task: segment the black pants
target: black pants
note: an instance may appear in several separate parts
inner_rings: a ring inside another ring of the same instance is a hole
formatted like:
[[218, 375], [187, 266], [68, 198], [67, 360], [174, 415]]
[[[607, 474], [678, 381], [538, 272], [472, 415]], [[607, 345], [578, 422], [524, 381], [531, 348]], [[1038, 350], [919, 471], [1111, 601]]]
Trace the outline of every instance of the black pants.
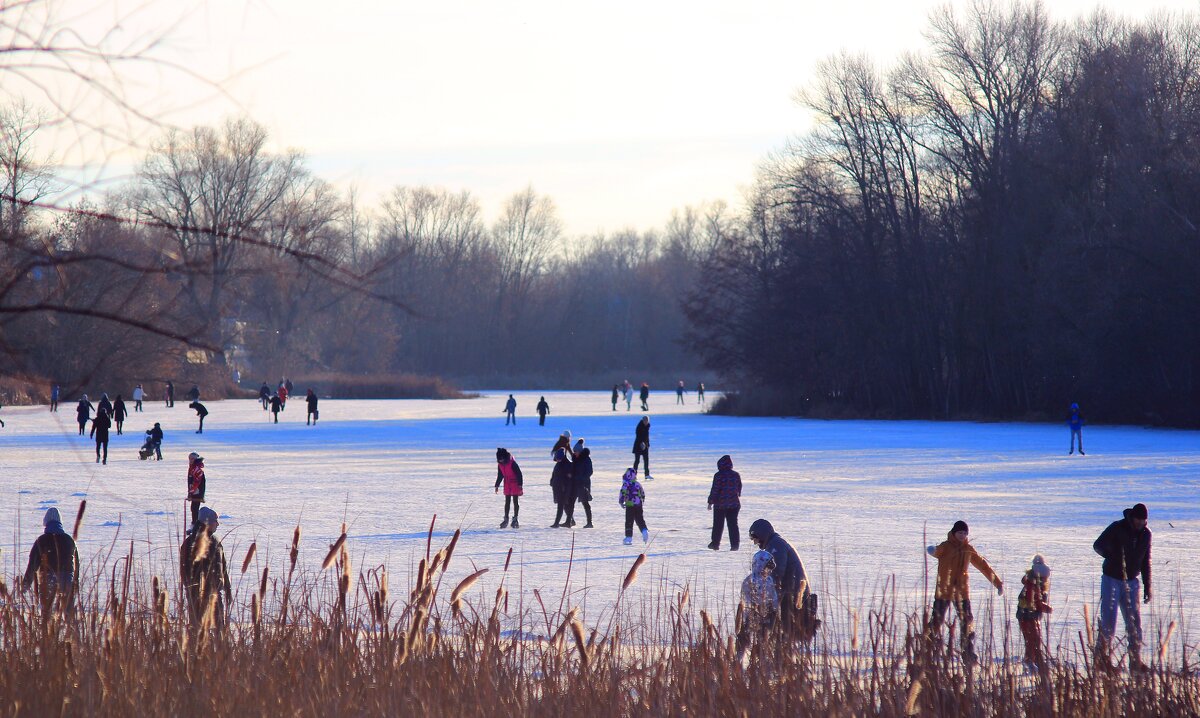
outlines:
[[515, 496], [505, 495], [505, 509], [504, 516], [506, 521], [508, 520], [510, 508], [510, 503], [512, 510], [512, 516], [515, 521], [517, 519], [519, 512], [519, 496]]
[[53, 399], [50, 403], [50, 411], [52, 412], [56, 412], [58, 408], [58, 401]]
[[136, 400], [135, 407], [135, 411], [140, 412], [144, 411], [143, 410], [143, 400]]
[[80, 420], [79, 423], [79, 435], [83, 436], [86, 428], [87, 420]]
[[198, 433], [202, 433], [203, 431], [203, 425], [205, 417], [200, 415], [199, 420], [199, 426], [197, 434]]
[[591, 498], [589, 490], [583, 489], [575, 492], [569, 499], [567, 511], [567, 517], [569, 521], [573, 521], [575, 506], [577, 502], [583, 505], [587, 523], [592, 523], [592, 513], [590, 503]]
[[202, 502], [199, 500], [191, 500], [190, 505], [191, 517], [193, 526], [198, 522], [198, 513]]
[[649, 477], [649, 453], [647, 449], [646, 451], [640, 453], [636, 452], [634, 453], [635, 459], [633, 466], [634, 471], [637, 471], [639, 464], [639, 460], [642, 460], [644, 464], [644, 475]]
[[117, 431], [118, 435], [121, 435], [123, 433], [122, 429], [123, 425], [123, 421], [116, 421], [115, 424]]
[[278, 424], [278, 416], [279, 412], [277, 411], [273, 411], [274, 419], [274, 423]]
[[643, 508], [640, 504], [636, 506], [626, 506], [625, 511], [625, 535], [627, 538], [632, 537], [632, 529], [635, 522], [639, 529], [643, 531], [647, 530], [647, 526], [643, 514]]
[[711, 536], [711, 543], [715, 546], [719, 547], [721, 541], [723, 530], [727, 524], [728, 530], [730, 549], [737, 550], [740, 544], [740, 535], [737, 521], [740, 507], [725, 509], [713, 507], [713, 520]]
[[973, 654], [974, 648], [975, 634], [971, 604], [969, 599], [964, 599], [953, 601], [946, 599], [935, 599], [933, 605], [927, 628], [927, 633], [930, 637], [939, 632], [949, 608], [953, 604], [957, 612], [960, 624], [961, 642], [961, 648], [964, 654]]
[[96, 455], [98, 460], [101, 459], [102, 447], [103, 449], [103, 461], [106, 465], [109, 441], [107, 433], [102, 436], [96, 436]]
[[545, 419], [546, 415], [543, 413], [539, 413], [539, 425], [544, 427], [545, 423]]

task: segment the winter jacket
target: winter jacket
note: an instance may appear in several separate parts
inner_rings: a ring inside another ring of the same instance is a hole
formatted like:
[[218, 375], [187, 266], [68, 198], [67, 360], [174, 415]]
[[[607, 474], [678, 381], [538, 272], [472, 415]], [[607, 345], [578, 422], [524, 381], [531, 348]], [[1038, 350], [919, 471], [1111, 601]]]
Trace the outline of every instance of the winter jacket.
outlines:
[[281, 398], [277, 395], [271, 397], [270, 402], [270, 408], [272, 412], [276, 413], [280, 412], [283, 408], [283, 402]]
[[189, 406], [189, 408], [193, 408], [196, 412], [199, 417], [206, 417], [209, 413], [206, 407], [198, 401], [193, 401]]
[[1080, 411], [1078, 410], [1073, 410], [1068, 413], [1066, 421], [1067, 424], [1072, 431], [1079, 431], [1084, 423], [1086, 423]]
[[259, 394], [260, 399], [269, 399], [271, 395], [270, 387], [265, 383], [260, 387]]
[[775, 532], [770, 522], [764, 519], [758, 519], [751, 526], [749, 534], [760, 537], [768, 537], [763, 550], [770, 553], [775, 562], [775, 570], [771, 573], [781, 600], [796, 602], [799, 595], [808, 593], [807, 578], [803, 565], [793, 547], [781, 536]]
[[31, 550], [26, 570], [21, 584], [27, 589], [37, 581], [42, 591], [71, 590], [78, 584], [79, 568], [79, 554], [73, 538], [64, 531], [61, 522], [52, 522], [46, 526], [45, 531], [35, 542]]
[[543, 416], [549, 413], [550, 408], [547, 402], [543, 399], [539, 401], [536, 407], [536, 411], [539, 415]]
[[773, 625], [779, 612], [780, 600], [774, 581], [766, 568], [773, 559], [768, 551], [758, 551], [753, 557], [751, 573], [743, 580], [741, 591], [742, 617], [742, 627], [752, 631], [758, 631]]
[[144, 400], [144, 389], [139, 386], [133, 389], [132, 394], [132, 399], [135, 401], [140, 401]]
[[306, 396], [307, 410], [310, 413], [316, 413], [318, 410], [318, 396], [314, 393], [310, 393]]
[[[205, 541], [200, 540], [201, 533], [208, 533], [205, 528], [198, 528], [187, 535], [180, 548], [180, 578], [192, 606], [203, 611], [207, 601], [207, 597], [215, 592], [217, 599], [216, 615], [220, 621], [224, 611], [221, 602], [222, 594], [227, 600], [232, 601], [231, 588], [223, 547], [216, 535], [208, 534]], [[201, 545], [205, 546], [204, 551], [200, 552]]]
[[1022, 590], [1018, 598], [1016, 616], [1017, 620], [1039, 620], [1041, 613], [1048, 613], [1052, 610], [1048, 603], [1048, 581], [1035, 574], [1032, 570], [1027, 570], [1022, 578]]
[[635, 439], [633, 444], [632, 453], [637, 454], [647, 453], [650, 445], [650, 426], [649, 422], [641, 422], [640, 420], [635, 429]]
[[193, 461], [189, 467], [188, 474], [188, 492], [187, 499], [197, 501], [204, 501], [206, 485], [206, 479], [204, 469], [203, 461]]
[[156, 427], [151, 429], [146, 432], [149, 437], [157, 444], [161, 445], [163, 438], [163, 432], [160, 427]]
[[97, 406], [97, 413], [103, 413], [111, 416], [113, 412], [113, 407], [111, 402], [106, 397], [102, 397]]
[[94, 435], [97, 441], [109, 441], [109, 432], [112, 422], [107, 413], [103, 412], [99, 412], [93, 422]]
[[1130, 580], [1141, 576], [1145, 591], [1149, 591], [1151, 583], [1151, 549], [1152, 533], [1148, 527], [1135, 531], [1129, 520], [1130, 509], [1125, 509], [1125, 519], [1111, 523], [1094, 542], [1094, 551], [1104, 558], [1102, 569], [1104, 575], [1120, 580]]
[[57, 384], [52, 388], [51, 397], [51, 401], [57, 402], [59, 398], [60, 394], [60, 388]]
[[113, 407], [113, 417], [116, 422], [123, 422], [127, 418], [128, 414], [125, 404], [121, 398], [118, 398]]
[[517, 405], [515, 398], [511, 397], [506, 401], [505, 408], [505, 412], [510, 413], [515, 412]]
[[620, 393], [617, 387], [614, 387], [611, 394], [611, 401], [614, 405], [618, 401]]
[[89, 401], [81, 399], [77, 405], [77, 418], [80, 423], [85, 422], [89, 420], [91, 416], [91, 412], [94, 411], [94, 407]]
[[639, 394], [640, 400], [644, 402], [648, 399], [650, 391], [647, 385], [643, 384], [640, 389]]
[[562, 461], [556, 461], [552, 473], [550, 484], [552, 488], [553, 500], [557, 503], [564, 501], [569, 494], [572, 484], [572, 465], [570, 461], [564, 458]]
[[644, 489], [636, 479], [636, 473], [631, 469], [625, 474], [619, 496], [619, 504], [624, 507], [632, 507], [643, 506], [645, 499]]
[[510, 456], [506, 461], [498, 462], [498, 467], [496, 483], [494, 488], [499, 488], [503, 482], [505, 496], [519, 496], [523, 495], [523, 474], [517, 462]]
[[585, 491], [590, 497], [591, 481], [593, 473], [593, 465], [590, 455], [590, 449], [585, 447], [581, 451], [576, 457], [572, 466], [572, 482], [576, 492]]
[[728, 454], [718, 460], [718, 471], [714, 476], [707, 503], [715, 509], [731, 509], [740, 508], [740, 495], [742, 488], [742, 481], [739, 473], [733, 470], [732, 459]]
[[938, 561], [938, 573], [935, 599], [956, 601], [970, 598], [968, 567], [973, 566], [997, 588], [1002, 587], [1002, 581], [985, 560], [968, 541], [959, 541], [950, 531], [946, 540], [935, 548], [933, 555]]

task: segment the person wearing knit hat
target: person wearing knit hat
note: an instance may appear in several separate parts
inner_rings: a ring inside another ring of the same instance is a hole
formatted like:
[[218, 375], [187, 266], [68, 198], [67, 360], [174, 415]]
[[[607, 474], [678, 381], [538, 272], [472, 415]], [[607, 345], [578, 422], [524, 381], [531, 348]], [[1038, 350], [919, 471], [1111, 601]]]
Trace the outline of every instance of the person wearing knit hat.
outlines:
[[552, 457], [553, 457], [559, 448], [570, 451], [571, 447], [571, 432], [568, 430], [564, 430], [560, 435], [550, 452]]
[[1024, 662], [1029, 669], [1044, 670], [1047, 666], [1043, 650], [1041, 627], [1041, 619], [1043, 615], [1051, 613], [1053, 609], [1048, 602], [1048, 593], [1050, 570], [1043, 557], [1039, 554], [1033, 557], [1031, 565], [1022, 578], [1022, 589], [1018, 597], [1016, 615], [1025, 645]]
[[193, 528], [185, 537], [180, 549], [180, 576], [192, 621], [198, 624], [203, 620], [210, 601], [215, 605], [212, 614], [213, 626], [221, 630], [227, 621], [225, 606], [232, 604], [231, 586], [222, 544], [215, 532], [219, 525], [218, 517], [215, 511], [206, 506], [199, 510]]
[[955, 521], [947, 536], [947, 540], [936, 546], [928, 546], [926, 551], [938, 561], [938, 574], [932, 611], [926, 629], [926, 637], [932, 640], [940, 630], [950, 605], [954, 605], [961, 625], [961, 649], [964, 662], [972, 666], [977, 660], [974, 648], [975, 634], [970, 599], [968, 568], [972, 565], [993, 584], [999, 594], [1003, 595], [1003, 582], [986, 561], [969, 542], [969, 530], [965, 521]]
[[22, 583], [23, 591], [35, 586], [42, 604], [43, 618], [48, 618], [55, 609], [68, 611], [72, 608], [74, 594], [78, 583], [80, 562], [77, 547], [74, 540], [63, 528], [58, 508], [50, 507], [43, 517], [44, 533], [34, 542]]
[[1152, 534], [1148, 527], [1148, 510], [1145, 504], [1140, 503], [1123, 511], [1124, 518], [1110, 524], [1094, 542], [1093, 547], [1097, 554], [1103, 557], [1099, 614], [1099, 629], [1094, 650], [1097, 665], [1111, 669], [1110, 645], [1116, 629], [1116, 616], [1119, 609], [1125, 623], [1130, 668], [1136, 670], [1143, 667], [1140, 657], [1142, 634], [1138, 597], [1140, 576], [1144, 603], [1149, 603], [1152, 597], [1151, 580], [1151, 550]]

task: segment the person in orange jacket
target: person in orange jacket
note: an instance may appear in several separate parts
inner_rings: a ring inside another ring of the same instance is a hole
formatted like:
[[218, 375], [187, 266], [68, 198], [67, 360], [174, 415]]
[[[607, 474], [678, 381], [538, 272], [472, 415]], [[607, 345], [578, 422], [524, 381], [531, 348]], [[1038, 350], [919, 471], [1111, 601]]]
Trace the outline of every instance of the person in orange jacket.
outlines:
[[961, 625], [961, 648], [964, 661], [971, 665], [978, 660], [974, 649], [975, 633], [970, 598], [968, 567], [973, 566], [993, 584], [999, 594], [1003, 595], [1003, 582], [986, 561], [969, 543], [969, 529], [966, 522], [960, 520], [955, 522], [945, 541], [938, 545], [927, 547], [928, 553], [938, 560], [938, 573], [933, 606], [926, 630], [927, 635], [931, 638], [939, 632], [950, 605], [954, 605]]

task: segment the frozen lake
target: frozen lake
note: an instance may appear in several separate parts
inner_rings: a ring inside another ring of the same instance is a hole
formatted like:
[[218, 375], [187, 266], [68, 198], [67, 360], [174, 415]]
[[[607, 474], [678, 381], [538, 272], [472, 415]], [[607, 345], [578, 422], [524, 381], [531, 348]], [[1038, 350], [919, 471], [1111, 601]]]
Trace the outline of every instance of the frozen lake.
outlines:
[[[58, 505], [69, 530], [80, 497], [89, 500], [80, 548], [84, 563], [97, 560], [120, 534], [122, 554], [131, 540], [156, 573], [172, 575], [184, 514], [186, 455], [194, 449], [207, 458], [208, 504], [223, 517], [220, 530], [231, 564], [239, 564], [252, 540], [275, 566], [284, 560], [296, 522], [304, 527], [302, 562], [314, 572], [345, 520], [352, 554], [365, 568], [384, 563], [401, 586], [424, 551], [429, 519], [437, 513], [435, 549], [459, 526], [464, 531], [447, 579], [456, 580], [477, 566], [499, 569], [512, 546], [520, 578], [506, 585], [527, 599], [535, 588], [557, 600], [566, 581], [572, 538], [575, 550], [567, 605], [581, 605], [591, 617], [610, 604], [642, 541], [623, 547], [623, 513], [616, 498], [641, 412], [611, 411], [607, 393], [546, 393], [552, 412], [543, 428], [533, 413], [539, 394], [518, 392], [518, 426], [504, 426], [503, 393], [459, 401], [322, 401], [320, 426], [305, 427], [302, 396], [272, 425], [256, 401], [210, 401], [205, 433], [197, 436], [195, 414], [181, 401], [172, 410], [154, 402], [126, 422], [126, 435], [113, 435], [108, 466], [94, 464], [94, 441], [76, 435], [73, 402], [51, 415], [44, 407], [5, 407], [0, 440], [0, 524], [6, 580], [21, 571], [47, 505]], [[1119, 427], [1085, 427], [1086, 456], [1067, 456], [1068, 430], [1062, 425], [807, 420], [716, 417], [700, 413], [691, 392], [679, 407], [672, 392], [651, 396], [653, 481], [645, 484], [651, 541], [637, 592], [691, 583], [693, 599], [729, 622], [754, 547], [744, 536], [741, 553], [707, 551], [711, 519], [705, 501], [718, 457], [729, 452], [743, 478], [742, 532], [758, 517], [768, 518], [797, 549], [827, 610], [862, 609], [893, 577], [902, 608], [916, 608], [925, 597], [924, 544], [940, 542], [956, 518], [970, 523], [972, 540], [1007, 583], [1000, 599], [976, 573], [971, 577], [977, 616], [993, 605], [1011, 618], [1023, 571], [1032, 553], [1042, 552], [1052, 568], [1053, 638], [1072, 640], [1099, 586], [1100, 562], [1090, 545], [1103, 528], [1136, 501], [1148, 503], [1154, 539], [1156, 599], [1142, 616], [1151, 636], [1155, 620], [1178, 619], [1180, 601], [1194, 598], [1200, 569], [1192, 558], [1200, 541], [1200, 432]], [[593, 449], [595, 529], [552, 530], [549, 448], [565, 428]], [[520, 530], [499, 530], [504, 498], [493, 493], [497, 446], [508, 447], [525, 471]], [[164, 462], [137, 460], [142, 432], [157, 420], [165, 427]], [[480, 580], [474, 595], [491, 595], [498, 570]]]

